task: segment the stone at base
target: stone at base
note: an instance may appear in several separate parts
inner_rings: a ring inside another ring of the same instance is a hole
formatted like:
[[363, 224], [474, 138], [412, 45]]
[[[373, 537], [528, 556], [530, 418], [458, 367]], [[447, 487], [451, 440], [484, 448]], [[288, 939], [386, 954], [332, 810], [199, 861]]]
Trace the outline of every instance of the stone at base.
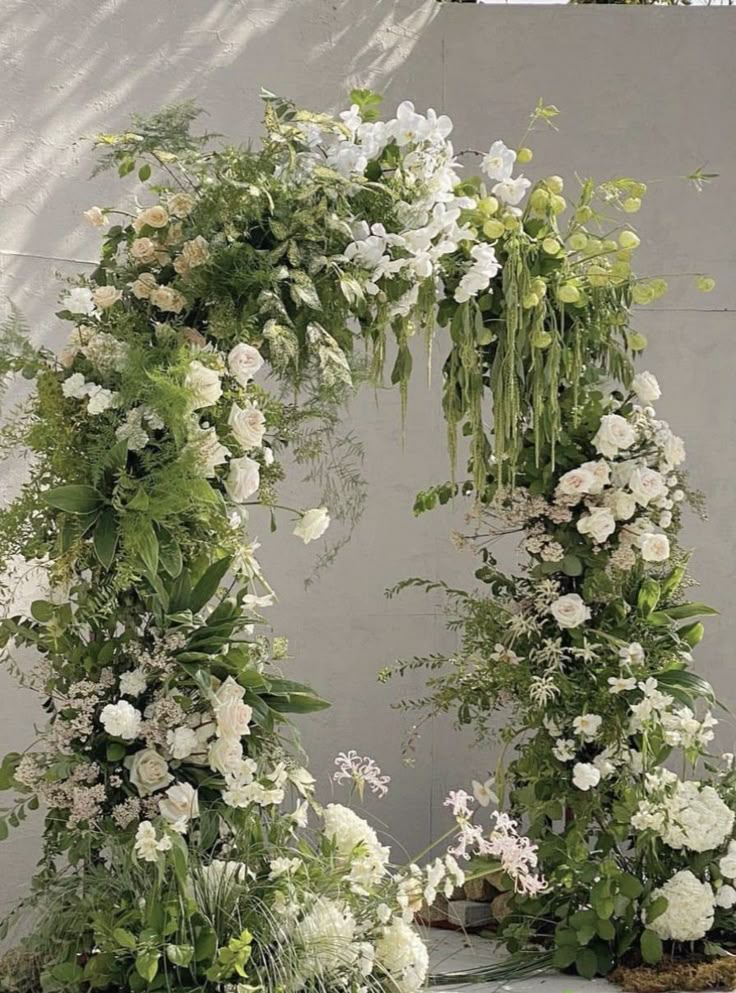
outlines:
[[488, 925], [493, 920], [489, 904], [470, 900], [453, 900], [448, 902], [447, 913], [447, 918], [450, 923], [462, 928], [479, 928]]

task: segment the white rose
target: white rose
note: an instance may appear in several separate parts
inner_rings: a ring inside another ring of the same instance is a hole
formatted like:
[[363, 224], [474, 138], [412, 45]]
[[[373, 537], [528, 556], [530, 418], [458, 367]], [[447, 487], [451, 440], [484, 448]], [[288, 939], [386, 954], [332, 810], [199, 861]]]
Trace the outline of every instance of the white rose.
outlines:
[[184, 384], [190, 393], [190, 405], [192, 410], [215, 405], [222, 395], [222, 389], [219, 372], [195, 360], [190, 365], [186, 375]]
[[103, 310], [111, 307], [121, 299], [122, 295], [121, 291], [113, 286], [99, 286], [94, 290], [93, 295], [94, 302], [96, 307]]
[[666, 495], [667, 489], [664, 477], [657, 471], [646, 467], [642, 467], [634, 470], [630, 478], [628, 486], [638, 503], [642, 506], [647, 506], [650, 501], [655, 501]]
[[215, 693], [215, 705], [224, 705], [235, 701], [242, 700], [245, 694], [245, 688], [230, 676], [220, 684]]
[[580, 468], [592, 473], [594, 480], [594, 484], [590, 491], [591, 494], [600, 494], [604, 488], [609, 485], [610, 479], [610, 467], [606, 460], [589, 461], [583, 464]]
[[244, 409], [234, 403], [229, 414], [228, 423], [235, 437], [242, 447], [246, 450], [261, 446], [265, 432], [265, 417], [262, 411], [251, 404], [247, 404]]
[[615, 531], [616, 523], [612, 511], [606, 507], [593, 507], [583, 516], [579, 519], [576, 526], [579, 533], [590, 536], [594, 542], [601, 544]]
[[96, 384], [87, 384], [87, 394], [88, 398], [87, 413], [92, 416], [95, 416], [103, 413], [115, 405], [117, 394]]
[[139, 230], [145, 226], [156, 228], [161, 228], [166, 226], [169, 222], [169, 216], [167, 211], [162, 205], [155, 205], [145, 209], [139, 213], [133, 224], [134, 230]]
[[243, 758], [242, 746], [239, 739], [222, 737], [216, 740], [209, 746], [208, 757], [208, 764], [212, 770], [220, 773], [224, 776], [236, 776], [242, 766]]
[[228, 356], [228, 367], [231, 374], [241, 386], [247, 386], [264, 364], [263, 358], [256, 348], [246, 343], [238, 343], [230, 352]]
[[231, 454], [229, 450], [220, 442], [214, 427], [202, 428], [197, 424], [193, 426], [192, 435], [190, 445], [195, 456], [198, 469], [205, 478], [213, 478], [216, 474], [217, 467], [226, 463]]
[[260, 485], [260, 471], [259, 464], [247, 456], [231, 459], [229, 475], [225, 481], [225, 488], [230, 499], [236, 504], [245, 502], [251, 496], [256, 493]]
[[61, 389], [64, 396], [68, 398], [72, 398], [81, 400], [87, 396], [89, 391], [89, 386], [81, 373], [74, 373], [63, 381]]
[[321, 507], [306, 511], [297, 523], [293, 530], [293, 534], [301, 539], [306, 544], [321, 537], [330, 525], [330, 517], [326, 507]]
[[645, 371], [635, 376], [632, 383], [632, 388], [635, 393], [642, 404], [649, 405], [661, 397], [661, 390], [657, 380], [651, 372]]
[[595, 484], [595, 478], [592, 472], [585, 468], [580, 467], [568, 471], [561, 476], [557, 485], [557, 492], [562, 495], [567, 496], [575, 496], [580, 497], [591, 492]]
[[600, 454], [608, 458], [615, 457], [619, 451], [630, 448], [636, 440], [636, 434], [633, 428], [625, 418], [616, 414], [611, 414], [602, 416], [599, 428], [593, 439], [593, 445]]
[[724, 909], [731, 909], [736, 903], [736, 889], [732, 886], [728, 884], [725, 884], [717, 891], [715, 900], [716, 905]]
[[601, 777], [601, 772], [596, 766], [590, 763], [578, 763], [574, 766], [572, 780], [574, 785], [582, 791], [588, 791], [599, 784]]
[[178, 783], [167, 789], [165, 798], [159, 801], [159, 809], [162, 817], [178, 831], [185, 833], [189, 820], [199, 816], [198, 793], [189, 783]]
[[191, 269], [204, 264], [209, 258], [210, 253], [208, 243], [203, 236], [199, 235], [197, 237], [184, 243], [181, 248], [181, 254], [174, 264], [176, 270], [180, 272], [185, 273]]
[[185, 726], [181, 726], [168, 732], [167, 741], [168, 748], [173, 758], [180, 761], [189, 757], [198, 750], [200, 742], [196, 732], [193, 728]]
[[240, 700], [233, 700], [216, 706], [215, 711], [218, 738], [238, 738], [250, 734], [250, 723], [252, 716], [252, 708]]
[[667, 560], [670, 555], [670, 545], [669, 540], [666, 535], [652, 532], [642, 535], [639, 541], [642, 557], [646, 562], [662, 562]]
[[550, 611], [561, 628], [575, 628], [589, 619], [591, 615], [590, 611], [583, 600], [578, 594], [573, 593], [561, 596], [551, 604]]
[[106, 732], [112, 736], [126, 740], [131, 741], [138, 737], [140, 730], [142, 719], [141, 713], [127, 701], [122, 700], [117, 703], [106, 705], [101, 712], [100, 721]]
[[633, 473], [640, 465], [635, 460], [631, 459], [622, 462], [614, 463], [612, 467], [611, 478], [611, 482], [613, 486], [620, 488], [626, 487]]
[[679, 437], [670, 433], [667, 437], [662, 447], [662, 452], [666, 461], [670, 467], [674, 467], [680, 465], [686, 459], [686, 453], [683, 440]]
[[62, 304], [63, 308], [71, 313], [76, 314], [91, 315], [94, 310], [94, 301], [92, 293], [87, 287], [73, 287], [62, 300]]
[[629, 520], [634, 514], [637, 508], [637, 504], [634, 496], [622, 490], [614, 490], [604, 497], [606, 504], [610, 508], [616, 520]]
[[167, 762], [158, 752], [150, 748], [145, 748], [126, 758], [123, 763], [129, 771], [130, 780], [137, 790], [140, 796], [147, 796], [168, 786], [173, 778], [169, 771]]
[[92, 226], [99, 227], [105, 226], [108, 222], [105, 213], [100, 207], [94, 206], [85, 211], [83, 215]]

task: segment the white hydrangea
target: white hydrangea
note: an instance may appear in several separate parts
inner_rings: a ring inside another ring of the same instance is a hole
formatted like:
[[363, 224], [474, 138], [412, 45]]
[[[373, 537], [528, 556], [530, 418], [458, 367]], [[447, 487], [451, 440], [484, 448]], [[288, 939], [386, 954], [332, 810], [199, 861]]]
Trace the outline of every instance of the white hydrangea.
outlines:
[[359, 948], [355, 941], [356, 921], [350, 909], [343, 903], [320, 897], [315, 902], [309, 911], [297, 924], [294, 930], [294, 938], [301, 949], [300, 968], [304, 979], [315, 976], [335, 975], [355, 965], [359, 956]]
[[401, 993], [413, 993], [423, 987], [427, 974], [429, 962], [427, 949], [424, 943], [411, 926], [396, 917], [384, 930], [383, 934], [376, 943], [376, 963], [390, 975], [396, 989]]
[[689, 869], [678, 872], [661, 887], [653, 891], [652, 898], [665, 897], [668, 904], [666, 911], [646, 925], [664, 940], [685, 941], [693, 941], [703, 938], [714, 924], [714, 895], [710, 884], [701, 882]]
[[661, 834], [662, 840], [673, 849], [686, 849], [697, 852], [709, 851], [720, 847], [732, 833], [734, 822], [734, 814], [713, 787], [693, 781], [679, 782], [666, 802], [666, 824]]
[[330, 804], [325, 809], [323, 816], [325, 836], [335, 843], [337, 853], [340, 857], [351, 860], [351, 868], [348, 878], [352, 889], [359, 893], [366, 892], [385, 875], [390, 852], [389, 848], [381, 845], [375, 831], [361, 818], [350, 809], [339, 804]]

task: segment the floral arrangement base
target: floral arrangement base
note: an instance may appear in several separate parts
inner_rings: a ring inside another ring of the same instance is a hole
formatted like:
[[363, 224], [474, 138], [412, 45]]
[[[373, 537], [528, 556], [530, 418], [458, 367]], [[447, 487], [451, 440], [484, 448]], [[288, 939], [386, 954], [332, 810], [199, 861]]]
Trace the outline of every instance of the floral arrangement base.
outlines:
[[663, 961], [655, 967], [642, 965], [635, 967], [620, 966], [608, 975], [608, 979], [631, 993], [667, 993], [667, 991], [688, 991], [692, 992], [706, 990], [733, 990], [736, 986], [736, 957], [726, 956], [709, 961], [700, 960]]

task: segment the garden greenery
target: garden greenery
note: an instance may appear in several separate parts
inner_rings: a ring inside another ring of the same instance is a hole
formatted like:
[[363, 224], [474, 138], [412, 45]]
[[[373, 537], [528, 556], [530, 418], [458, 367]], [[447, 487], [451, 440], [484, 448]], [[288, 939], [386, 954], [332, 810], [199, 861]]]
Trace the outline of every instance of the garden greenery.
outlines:
[[[0, 367], [4, 380], [25, 377], [34, 387], [8, 417], [2, 436], [5, 454], [20, 452], [28, 466], [19, 494], [0, 514], [0, 561], [5, 572], [2, 659], [23, 685], [40, 694], [49, 719], [27, 751], [7, 755], [0, 766], [0, 787], [13, 797], [0, 818], [0, 837], [23, 824], [29, 811], [44, 806], [43, 852], [30, 894], [2, 929], [27, 910], [30, 933], [0, 966], [0, 979], [7, 990], [75, 993], [89, 990], [248, 991], [371, 989], [412, 993], [425, 983], [428, 952], [410, 925], [415, 911], [474, 875], [500, 870], [508, 885], [531, 895], [543, 889], [535, 849], [500, 811], [483, 827], [461, 789], [447, 797], [455, 819], [452, 847], [419, 865], [397, 868], [373, 829], [344, 804], [319, 805], [311, 776], [295, 756], [289, 719], [327, 706], [311, 688], [282, 674], [289, 646], [265, 624], [274, 593], [258, 563], [253, 514], [266, 507], [274, 527], [285, 518], [305, 544], [323, 537], [335, 508], [289, 509], [278, 501], [288, 456], [303, 465], [350, 517], [361, 509], [356, 442], [336, 435], [342, 401], [361, 378], [379, 378], [392, 340], [397, 348], [392, 377], [406, 394], [411, 368], [410, 337], [433, 326], [437, 295], [446, 282], [467, 318], [476, 319], [475, 299], [499, 270], [492, 242], [478, 235], [477, 186], [460, 187], [446, 119], [403, 103], [392, 121], [379, 121], [377, 96], [357, 91], [351, 109], [337, 118], [306, 112], [267, 94], [264, 143], [256, 150], [219, 144], [210, 136], [192, 134], [195, 109], [185, 105], [133, 120], [129, 131], [99, 136], [100, 165], [145, 184], [133, 209], [92, 206], [85, 215], [104, 235], [99, 265], [65, 289], [58, 316], [72, 328], [61, 354], [33, 346], [16, 313], [3, 327]], [[386, 780], [372, 762], [350, 752], [338, 758], [340, 781], [384, 793]], [[475, 354], [460, 341], [462, 375]]]

